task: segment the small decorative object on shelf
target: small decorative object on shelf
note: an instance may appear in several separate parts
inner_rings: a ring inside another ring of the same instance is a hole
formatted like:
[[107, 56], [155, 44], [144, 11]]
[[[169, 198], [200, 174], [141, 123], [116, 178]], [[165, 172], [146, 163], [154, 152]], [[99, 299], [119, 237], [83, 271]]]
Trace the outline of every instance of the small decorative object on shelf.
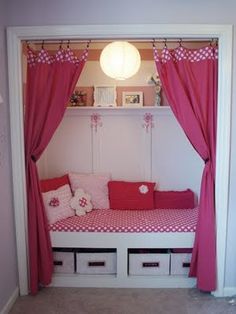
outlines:
[[152, 75], [149, 81], [150, 84], [154, 84], [155, 86], [155, 94], [156, 92], [155, 99], [155, 105], [157, 106], [161, 106], [161, 82], [159, 76], [155, 74], [156, 75]]
[[142, 107], [143, 105], [143, 92], [137, 91], [126, 91], [122, 92], [122, 105], [125, 107]]
[[113, 107], [117, 106], [116, 99], [116, 87], [114, 86], [94, 86], [94, 107]]
[[70, 99], [70, 103], [69, 105], [74, 107], [75, 106], [86, 106], [87, 98], [87, 94], [85, 92], [81, 91], [75, 90], [73, 94], [71, 95]]

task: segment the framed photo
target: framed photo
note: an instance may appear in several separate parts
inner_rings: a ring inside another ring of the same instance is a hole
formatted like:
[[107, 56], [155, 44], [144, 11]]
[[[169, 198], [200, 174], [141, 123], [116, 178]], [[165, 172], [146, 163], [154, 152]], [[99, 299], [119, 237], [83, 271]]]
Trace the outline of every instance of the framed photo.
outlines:
[[114, 86], [94, 86], [94, 106], [97, 107], [113, 107], [117, 105], [116, 102], [116, 87]]
[[130, 92], [130, 91], [128, 92], [124, 91], [126, 92], [122, 92], [122, 105], [126, 107], [142, 107], [143, 105], [143, 92], [138, 92], [134, 91]]

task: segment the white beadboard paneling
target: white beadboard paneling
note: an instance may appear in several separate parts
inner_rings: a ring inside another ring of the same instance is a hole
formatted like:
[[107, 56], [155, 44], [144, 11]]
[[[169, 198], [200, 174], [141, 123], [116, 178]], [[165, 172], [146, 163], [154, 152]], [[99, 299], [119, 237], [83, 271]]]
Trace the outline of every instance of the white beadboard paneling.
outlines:
[[[189, 142], [174, 116], [170, 108], [161, 107], [143, 108], [134, 109], [120, 108], [76, 108], [68, 109], [63, 121], [54, 135], [43, 156], [40, 168], [41, 173], [50, 177], [63, 174], [69, 171], [104, 173], [110, 173], [113, 179], [126, 180], [151, 180], [158, 183], [159, 188], [165, 190], [173, 189], [178, 190], [191, 188], [198, 196], [203, 166], [202, 161]], [[150, 113], [153, 118], [153, 127], [149, 126], [148, 131], [144, 127], [144, 113]], [[91, 115], [96, 114], [100, 117], [99, 124], [91, 129]]]
[[156, 114], [154, 116], [155, 122], [155, 126], [152, 130], [152, 180], [158, 182], [159, 189], [164, 190], [177, 190], [190, 188], [199, 195], [200, 184], [202, 175], [203, 163], [201, 159], [191, 145], [178, 123], [172, 112], [170, 115], [161, 116], [161, 117]]
[[90, 119], [90, 116], [82, 116], [78, 117], [69, 115], [71, 116], [65, 116], [62, 121], [45, 151], [42, 158], [46, 158], [47, 162], [43, 162], [46, 169], [43, 172], [41, 167], [42, 172], [47, 174], [48, 177], [58, 176], [71, 171], [76, 171], [86, 173], [92, 172], [92, 151]]
[[102, 118], [103, 126], [98, 129], [94, 136], [94, 140], [99, 141], [99, 148], [94, 152], [99, 160], [96, 170], [98, 172], [106, 172], [111, 173], [113, 179], [134, 180], [145, 180], [145, 155], [149, 155], [151, 153], [144, 151], [145, 147], [146, 135], [142, 126], [142, 116], [136, 116], [134, 112], [133, 115], [126, 115], [104, 116]]

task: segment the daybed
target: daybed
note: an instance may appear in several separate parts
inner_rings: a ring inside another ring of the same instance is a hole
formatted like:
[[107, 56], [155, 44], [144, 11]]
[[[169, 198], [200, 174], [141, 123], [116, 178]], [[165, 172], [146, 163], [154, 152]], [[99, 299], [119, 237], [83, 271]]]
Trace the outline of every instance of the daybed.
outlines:
[[[189, 189], [179, 193], [154, 191], [155, 182], [137, 182], [111, 181], [109, 176], [90, 174], [69, 173], [69, 177], [65, 176], [42, 181], [41, 186], [43, 198], [48, 220], [51, 240], [54, 251], [55, 273], [53, 280], [53, 286], [110, 287], [193, 287], [196, 281], [187, 277], [191, 253], [186, 251], [193, 247], [198, 211], [194, 206], [194, 193]], [[185, 249], [181, 252], [176, 252], [175, 249]], [[178, 209], [172, 206], [176, 204]], [[169, 207], [164, 207], [166, 203]]]
[[[95, 253], [102, 249], [102, 253], [109, 249], [114, 249], [112, 252], [116, 254], [116, 272], [112, 274], [98, 274], [91, 271], [91, 274], [80, 274], [72, 272], [71, 274], [54, 273], [53, 282], [53, 286], [96, 287], [193, 287], [195, 284], [195, 279], [190, 278], [186, 275], [172, 275], [171, 266], [171, 259], [175, 258], [176, 254], [172, 254], [170, 249], [185, 248], [193, 248], [194, 234], [196, 228], [198, 209], [193, 209], [167, 209], [141, 210], [122, 210], [100, 209], [94, 210], [90, 213], [84, 216], [74, 216], [49, 225], [51, 239], [53, 248], [71, 248], [75, 257], [78, 254], [86, 254], [86, 249], [88, 249], [88, 258], [92, 253], [94, 248]], [[167, 257], [166, 261], [170, 270], [169, 274], [161, 275], [149, 275], [154, 273], [149, 271], [153, 267], [162, 267], [162, 265], [154, 265], [152, 262], [152, 257], [157, 258], [159, 253]], [[136, 255], [142, 266], [147, 265], [147, 271], [140, 271], [140, 275], [131, 275], [130, 266], [130, 256], [138, 251], [140, 254]], [[143, 263], [142, 254], [148, 259], [147, 263]], [[109, 257], [109, 250], [107, 252]]]

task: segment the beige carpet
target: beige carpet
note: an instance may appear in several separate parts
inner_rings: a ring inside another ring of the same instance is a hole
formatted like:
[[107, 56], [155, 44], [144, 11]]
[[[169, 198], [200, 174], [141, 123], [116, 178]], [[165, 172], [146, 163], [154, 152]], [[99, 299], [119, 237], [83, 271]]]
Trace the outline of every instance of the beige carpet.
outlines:
[[74, 288], [45, 288], [40, 291], [37, 296], [27, 296], [18, 298], [10, 313], [15, 314], [75, 314], [150, 314], [229, 314], [236, 314], [236, 298], [215, 298], [209, 294], [201, 293], [195, 289], [130, 289]]

